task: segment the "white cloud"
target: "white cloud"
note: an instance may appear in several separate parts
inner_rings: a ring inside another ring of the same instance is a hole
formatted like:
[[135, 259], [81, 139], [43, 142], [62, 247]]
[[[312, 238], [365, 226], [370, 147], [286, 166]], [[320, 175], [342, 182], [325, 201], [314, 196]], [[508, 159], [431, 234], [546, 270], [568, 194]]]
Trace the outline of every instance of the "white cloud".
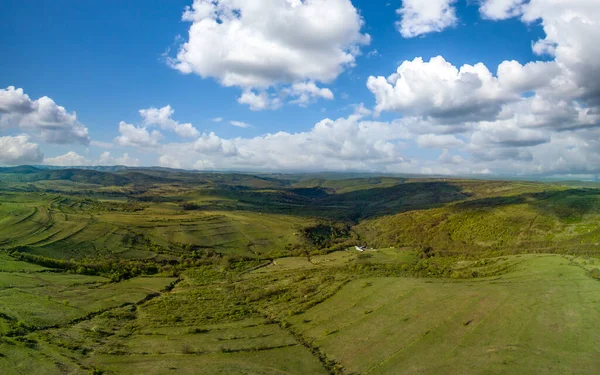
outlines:
[[472, 143], [484, 147], [528, 147], [550, 142], [551, 138], [549, 132], [524, 128], [520, 127], [517, 123], [511, 120], [500, 120], [491, 122], [481, 122], [478, 127], [477, 131], [472, 134]]
[[223, 120], [223, 118], [221, 117], [215, 117], [217, 118], [213, 118], [212, 121], [215, 122], [222, 122]]
[[125, 153], [120, 157], [113, 157], [110, 152], [103, 152], [100, 157], [96, 164], [99, 165], [111, 165], [134, 166], [140, 166], [141, 164], [140, 160], [136, 158], [130, 157], [129, 153]]
[[502, 90], [507, 92], [520, 94], [544, 88], [551, 84], [553, 80], [560, 78], [561, 72], [559, 65], [554, 62], [544, 62], [540, 61], [532, 62], [522, 65], [518, 62], [513, 60], [511, 61], [504, 61], [498, 66], [497, 73], [497, 77]]
[[252, 126], [244, 122], [238, 121], [230, 121], [231, 125], [241, 128], [248, 128]]
[[98, 160], [92, 160], [73, 151], [70, 151], [65, 154], [56, 157], [44, 158], [43, 162], [47, 165], [76, 167], [77, 166], [93, 166], [97, 165], [102, 166], [116, 165], [127, 166], [139, 166], [141, 163], [139, 159], [131, 158], [128, 153], [124, 153], [121, 157], [114, 157], [108, 152], [103, 152], [100, 156]]
[[169, 155], [162, 155], [159, 159], [159, 166], [167, 168], [181, 169], [181, 162], [174, 157]]
[[196, 170], [211, 170], [215, 169], [214, 163], [209, 160], [200, 159], [194, 164], [192, 168]]
[[56, 104], [51, 98], [45, 96], [33, 101], [22, 89], [10, 86], [6, 89], [0, 89], [0, 129], [19, 128], [44, 141], [50, 143], [62, 144], [77, 143], [87, 145], [90, 141], [88, 130], [85, 126], [78, 122], [76, 114], [67, 112], [65, 108]]
[[417, 137], [417, 143], [420, 147], [427, 148], [441, 149], [454, 148], [458, 148], [463, 147], [465, 143], [454, 135], [450, 135], [424, 134]]
[[416, 58], [412, 61], [405, 61], [398, 67], [397, 72], [387, 77], [369, 77], [367, 87], [375, 95], [377, 103], [376, 108], [377, 112], [386, 111], [396, 111], [410, 115], [440, 117], [451, 118], [449, 117], [467, 118], [475, 116], [490, 116], [500, 110], [500, 105], [507, 100], [515, 100], [520, 97], [513, 92], [503, 90], [497, 78], [481, 63], [474, 65], [464, 65], [459, 69], [448, 62], [440, 55], [425, 63], [422, 58]]
[[411, 38], [433, 32], [439, 32], [457, 23], [456, 11], [454, 7], [455, 0], [402, 0], [402, 7], [396, 11], [400, 15], [401, 20], [397, 22], [397, 27], [402, 36], [406, 38]]
[[369, 43], [371, 37], [361, 32], [364, 21], [350, 0], [281, 0], [277, 1], [269, 0], [194, 0], [192, 6], [187, 8], [182, 19], [191, 23], [187, 41], [182, 44], [176, 57], [169, 60], [169, 65], [185, 74], [197, 74], [204, 78], [214, 78], [225, 86], [236, 86], [246, 90], [238, 101], [252, 106], [255, 110], [273, 108], [262, 95], [248, 90], [257, 90], [261, 93], [276, 86], [309, 81], [328, 83], [337, 78], [346, 68], [354, 65], [356, 57], [360, 52], [360, 46]]
[[311, 81], [307, 82], [301, 82], [293, 84], [290, 89], [283, 92], [293, 98], [295, 98], [289, 103], [298, 104], [304, 106], [312, 102], [316, 101], [316, 99], [321, 98], [329, 100], [333, 100], [334, 96], [333, 92], [327, 88], [321, 88], [317, 86], [314, 82]]
[[[210, 155], [216, 155], [233, 156], [238, 154], [234, 141], [222, 139], [217, 136], [214, 132], [208, 133], [210, 134], [203, 133], [201, 137], [193, 143], [193, 151], [197, 152], [201, 154]], [[184, 155], [183, 159], [187, 158]]]
[[119, 132], [122, 134], [114, 140], [119, 145], [123, 146], [140, 147], [144, 148], [156, 146], [163, 138], [162, 134], [156, 130], [149, 132], [146, 127], [138, 127], [121, 121], [119, 125]]
[[175, 132], [178, 136], [185, 138], [197, 138], [200, 134], [198, 130], [190, 123], [184, 123], [182, 124], [172, 119], [173, 114], [175, 112], [170, 105], [168, 105], [160, 109], [154, 108], [143, 109], [138, 112], [143, 119], [143, 123], [147, 126], [159, 126], [161, 129]]
[[372, 49], [374, 50], [369, 51], [366, 56], [369, 58], [378, 57], [382, 56], [381, 55], [377, 49]]
[[481, 3], [480, 12], [484, 18], [495, 20], [502, 20], [516, 16], [521, 14], [521, 7], [525, 0], [482, 0]]
[[238, 99], [238, 103], [249, 105], [252, 111], [259, 111], [267, 109], [277, 109], [281, 107], [282, 103], [279, 98], [271, 98], [269, 94], [265, 91], [261, 91], [257, 93], [251, 89], [246, 89]]
[[479, 10], [484, 18], [499, 20], [516, 17], [527, 23], [540, 23], [546, 35], [532, 46], [534, 53], [550, 55], [552, 61], [533, 61], [524, 65], [515, 61], [505, 61], [499, 64], [495, 73], [482, 63], [457, 67], [438, 56], [427, 62], [419, 58], [401, 63], [396, 72], [387, 77], [370, 77], [367, 85], [376, 98], [376, 114], [385, 111], [396, 112], [404, 116], [402, 121], [418, 146], [445, 150], [437, 161], [444, 165], [439, 168], [428, 164], [426, 160], [419, 162], [421, 170], [437, 171], [449, 169], [458, 173], [463, 170], [513, 174], [517, 173], [555, 175], [560, 174], [576, 174], [583, 175], [600, 174], [600, 58], [600, 9], [596, 0], [483, 0]]
[[18, 165], [23, 164], [38, 163], [43, 160], [43, 155], [37, 144], [30, 142], [30, 138], [26, 135], [21, 135], [17, 136], [8, 136], [0, 137], [0, 164], [5, 165]]
[[75, 152], [72, 151], [60, 156], [48, 158], [44, 158], [44, 164], [48, 165], [59, 166], [84, 166], [91, 165], [91, 161], [85, 157]]
[[458, 155], [452, 155], [448, 149], [443, 149], [442, 153], [440, 155], [437, 160], [439, 162], [445, 164], [449, 164], [458, 165], [465, 164], [465, 160], [462, 156]]
[[566, 129], [584, 126], [595, 126], [599, 118], [598, 113], [588, 106], [579, 104], [576, 100], [581, 90], [568, 80], [569, 74], [563, 71], [560, 65], [555, 62], [533, 62], [523, 65], [515, 61], [505, 61], [501, 63], [495, 77], [484, 64], [465, 65], [458, 69], [439, 56], [425, 62], [420, 58], [402, 63], [395, 73], [388, 77], [370, 77], [367, 85], [376, 98], [376, 111], [396, 111], [405, 115], [418, 116], [436, 119], [437, 123], [448, 125], [455, 123], [455, 129], [450, 131], [462, 132], [477, 125], [473, 121], [489, 121], [517, 116], [518, 122], [524, 126], [542, 126]]
[[180, 167], [202, 169], [284, 170], [385, 170], [390, 167], [406, 164], [407, 160], [400, 153], [400, 141], [409, 136], [402, 121], [389, 123], [364, 120], [364, 113], [358, 112], [346, 118], [340, 118], [335, 120], [325, 119], [317, 123], [310, 131], [297, 133], [280, 132], [251, 138], [223, 139], [213, 133], [203, 134], [195, 143], [164, 145], [160, 151], [166, 160], [178, 160]]
[[595, 105], [600, 104], [600, 62], [597, 57], [600, 53], [600, 44], [596, 42], [600, 36], [600, 8], [596, 0], [528, 0], [483, 0], [480, 10], [484, 16], [494, 19], [502, 19], [519, 16], [523, 22], [530, 23], [540, 21], [545, 33], [545, 38], [538, 40], [533, 47], [533, 51], [539, 54], [548, 54], [554, 57], [556, 65], [561, 71], [560, 81], [553, 85], [551, 89], [558, 89], [561, 94], [591, 102]]
[[600, 105], [600, 53], [600, 6], [596, 0], [532, 0], [523, 6], [522, 20], [528, 22], [541, 21], [546, 37], [536, 42], [533, 50], [538, 53], [550, 53], [561, 67], [566, 80], [572, 80], [579, 90], [573, 94], [578, 98], [596, 106]]
[[314, 81], [307, 81], [305, 82], [297, 82], [288, 87], [281, 88], [277, 94], [270, 94], [264, 90], [257, 92], [251, 89], [246, 89], [238, 99], [239, 104], [248, 104], [251, 110], [255, 111], [259, 111], [267, 109], [277, 109], [281, 107], [287, 99], [290, 104], [297, 104], [301, 106], [306, 106], [317, 101], [319, 99], [334, 100], [334, 94], [330, 89], [318, 87]]

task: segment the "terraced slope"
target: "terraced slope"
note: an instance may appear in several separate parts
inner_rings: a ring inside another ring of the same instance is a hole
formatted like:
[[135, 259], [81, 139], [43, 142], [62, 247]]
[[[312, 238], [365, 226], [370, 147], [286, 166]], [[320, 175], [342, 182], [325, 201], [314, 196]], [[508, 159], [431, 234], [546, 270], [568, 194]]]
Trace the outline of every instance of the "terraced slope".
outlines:
[[238, 211], [185, 210], [175, 203], [149, 204], [127, 203], [116, 201], [98, 201], [54, 195], [38, 194], [16, 194], [4, 193], [0, 199], [0, 247], [9, 248], [21, 247], [20, 251], [62, 259], [76, 259], [88, 257], [116, 256], [132, 259], [147, 259], [191, 254], [191, 249], [209, 250], [220, 253], [253, 256], [258, 254], [281, 253], [286, 247], [298, 241], [295, 235], [298, 226], [311, 221], [286, 215]]

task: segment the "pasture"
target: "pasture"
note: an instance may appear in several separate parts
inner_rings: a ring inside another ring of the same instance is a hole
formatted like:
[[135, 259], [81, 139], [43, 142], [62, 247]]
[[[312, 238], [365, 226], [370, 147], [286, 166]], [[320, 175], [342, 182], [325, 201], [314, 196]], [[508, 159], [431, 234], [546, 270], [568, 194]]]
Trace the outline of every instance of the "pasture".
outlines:
[[313, 175], [252, 175], [128, 169], [109, 171], [51, 170], [23, 167], [0, 170], [0, 367], [2, 374], [194, 374], [200, 372], [213, 374], [597, 374], [600, 367], [600, 192], [595, 188], [531, 182], [484, 181]]
[[338, 293], [323, 303], [289, 320], [299, 333], [307, 337], [350, 372], [365, 374], [479, 374], [483, 373], [498, 374], [596, 374], [600, 365], [600, 283], [587, 275], [585, 271], [560, 256], [524, 256], [512, 260], [516, 263], [511, 272], [496, 277], [464, 281], [432, 280], [401, 278], [380, 278], [356, 280], [346, 286]]
[[238, 211], [227, 211], [185, 210], [173, 203], [161, 203], [149, 205], [130, 204], [117, 201], [95, 201], [42, 194], [3, 194], [0, 209], [0, 246], [7, 248], [22, 247], [27, 253], [61, 259], [79, 259], [89, 257], [106, 257], [115, 256], [127, 259], [162, 259], [191, 253], [190, 249], [209, 250], [227, 254], [249, 256], [282, 253], [285, 248], [298, 242], [295, 227], [308, 224], [310, 220], [276, 214]]

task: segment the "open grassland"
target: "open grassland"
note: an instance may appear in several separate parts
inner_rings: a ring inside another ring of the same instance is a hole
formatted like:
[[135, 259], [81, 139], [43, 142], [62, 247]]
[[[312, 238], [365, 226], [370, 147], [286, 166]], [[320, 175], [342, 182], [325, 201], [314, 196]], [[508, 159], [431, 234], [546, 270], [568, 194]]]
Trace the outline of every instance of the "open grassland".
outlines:
[[[290, 333], [273, 320], [266, 317], [239, 296], [232, 283], [254, 267], [252, 263], [235, 269], [207, 266], [187, 271], [174, 289], [161, 295], [148, 294], [156, 298], [149, 298], [136, 304], [122, 304], [106, 308], [103, 313], [89, 315], [70, 324], [63, 324], [19, 335], [8, 335], [0, 340], [0, 366], [8, 370], [7, 374], [41, 373], [58, 374], [65, 372], [80, 373], [130, 374], [135, 373], [162, 374], [172, 372], [184, 374], [196, 374], [202, 368], [202, 373], [215, 374], [247, 373], [260, 374], [281, 374], [303, 372], [314, 374], [328, 374], [317, 358]], [[131, 284], [147, 287], [148, 278], [135, 278], [125, 282], [106, 284], [124, 294]], [[2, 303], [14, 305], [15, 301], [8, 301], [0, 296]]]
[[238, 211], [199, 211], [185, 210], [174, 204], [164, 203], [145, 205], [115, 201], [96, 201], [42, 194], [5, 194], [0, 197], [0, 246], [7, 248], [22, 247], [21, 251], [62, 259], [115, 256], [130, 259], [151, 259], [161, 255], [166, 257], [191, 253], [191, 249], [209, 250], [221, 253], [249, 256], [282, 252], [286, 247], [296, 243], [296, 227], [310, 223], [310, 220], [285, 215]]
[[0, 173], [6, 184], [0, 195], [0, 247], [41, 256], [63, 259], [79, 259], [93, 257], [161, 261], [169, 261], [196, 253], [223, 254], [231, 256], [273, 258], [310, 251], [336, 251], [358, 244], [376, 247], [430, 247], [439, 252], [457, 253], [501, 251], [554, 252], [600, 251], [590, 247], [600, 243], [600, 233], [595, 223], [600, 219], [600, 190], [529, 182], [485, 181], [437, 179], [425, 180], [385, 177], [339, 179], [318, 177], [286, 176], [275, 177], [227, 174], [201, 174], [146, 170], [122, 170], [113, 173], [81, 170], [41, 171], [31, 167], [23, 167]]
[[[183, 272], [174, 288], [160, 294], [152, 293], [173, 279], [155, 278], [135, 278], [119, 283], [107, 283], [100, 278], [92, 278], [83, 283], [77, 278], [86, 276], [49, 273], [43, 270], [24, 272], [23, 276], [36, 276], [18, 288], [42, 288], [47, 295], [66, 296], [70, 306], [97, 312], [102, 306], [104, 313], [84, 315], [82, 319], [56, 317], [56, 326], [31, 330], [29, 326], [0, 338], [0, 365], [11, 374], [44, 373], [50, 374], [79, 373], [129, 374], [141, 371], [151, 374], [177, 373], [194, 375], [200, 367], [208, 374], [250, 373], [257, 374], [390, 374], [416, 373], [439, 374], [596, 374], [599, 365], [600, 281], [593, 278], [600, 260], [554, 255], [521, 255], [475, 260], [456, 260], [448, 264], [451, 271], [470, 278], [416, 278], [399, 276], [427, 260], [430, 265], [436, 258], [420, 259], [414, 251], [403, 249], [384, 249], [367, 252], [349, 251], [308, 258], [282, 258], [269, 263], [243, 262], [227, 266], [211, 265], [191, 268]], [[141, 290], [151, 296], [136, 303], [126, 303], [127, 298]], [[18, 306], [17, 301], [0, 297], [3, 306]], [[37, 301], [31, 292], [19, 301]], [[396, 277], [379, 277], [380, 272], [400, 275]], [[47, 316], [57, 316], [41, 307]], [[9, 314], [12, 310], [1, 316], [15, 320]], [[48, 274], [58, 279], [43, 279]]]
[[486, 279], [451, 282], [440, 280], [381, 278], [358, 280], [347, 285], [337, 294], [325, 302], [289, 320], [300, 333], [306, 336], [351, 372], [366, 374], [480, 374], [484, 373], [497, 374], [596, 374], [600, 365], [600, 313], [599, 309], [600, 283], [589, 277], [582, 269], [570, 265], [568, 260], [559, 256], [523, 256], [515, 260], [512, 271], [504, 275]]
[[404, 374], [597, 374], [600, 364], [600, 192], [592, 183], [585, 186], [522, 182], [315, 175], [311, 176], [222, 174], [143, 169], [59, 170], [20, 167], [0, 169], [0, 374], [10, 374]]
[[3, 322], [0, 334], [17, 334], [25, 330], [62, 325], [99, 311], [137, 302], [163, 289], [176, 279], [167, 277], [141, 277], [124, 281], [120, 283], [111, 283], [103, 277], [63, 273], [39, 266], [17, 261], [1, 253], [0, 258], [0, 318]]

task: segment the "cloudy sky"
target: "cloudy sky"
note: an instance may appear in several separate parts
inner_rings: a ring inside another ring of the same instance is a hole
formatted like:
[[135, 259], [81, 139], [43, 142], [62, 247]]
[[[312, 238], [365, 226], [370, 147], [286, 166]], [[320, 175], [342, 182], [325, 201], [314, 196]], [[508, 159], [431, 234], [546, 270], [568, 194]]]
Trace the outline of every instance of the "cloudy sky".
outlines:
[[593, 177], [600, 174], [600, 0], [132, 0], [128, 1], [4, 0], [0, 4], [0, 165], [149, 165], [204, 170], [299, 171], [354, 171], [437, 174], [503, 174]]

